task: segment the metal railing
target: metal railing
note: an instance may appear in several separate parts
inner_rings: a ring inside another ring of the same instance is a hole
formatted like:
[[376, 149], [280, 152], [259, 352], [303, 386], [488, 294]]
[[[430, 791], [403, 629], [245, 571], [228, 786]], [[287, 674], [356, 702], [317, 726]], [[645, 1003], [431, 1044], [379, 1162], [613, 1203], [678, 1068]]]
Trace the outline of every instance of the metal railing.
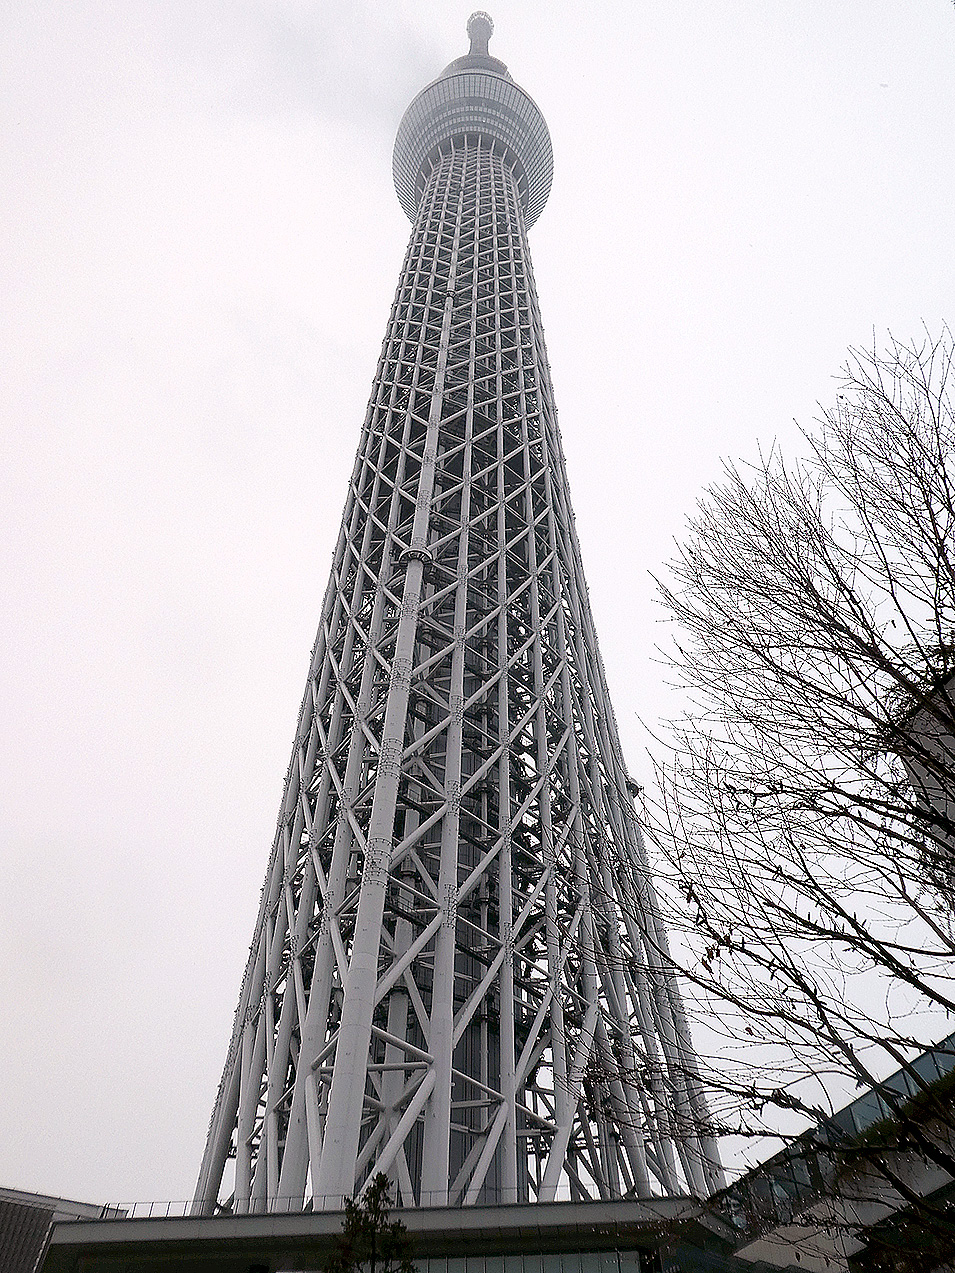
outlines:
[[[284, 1214], [331, 1214], [344, 1209], [345, 1198], [341, 1195], [307, 1196], [298, 1195], [289, 1197], [276, 1196], [265, 1199], [240, 1199], [238, 1203], [232, 1198], [209, 1207], [197, 1208], [194, 1200], [152, 1200], [106, 1204], [96, 1216], [86, 1217], [93, 1220], [114, 1219], [118, 1220], [143, 1219], [232, 1217]], [[532, 1198], [517, 1196], [515, 1189], [482, 1189], [482, 1197], [468, 1211], [482, 1206], [523, 1205], [532, 1206], [574, 1204], [568, 1193], [542, 1205]], [[435, 1194], [433, 1203], [426, 1196], [420, 1197], [414, 1209], [440, 1208], [464, 1209], [464, 1196], [461, 1192], [449, 1202], [444, 1195]], [[643, 1203], [651, 1205], [660, 1198], [620, 1198], [608, 1200], [612, 1203]], [[400, 1203], [391, 1210], [403, 1210]]]

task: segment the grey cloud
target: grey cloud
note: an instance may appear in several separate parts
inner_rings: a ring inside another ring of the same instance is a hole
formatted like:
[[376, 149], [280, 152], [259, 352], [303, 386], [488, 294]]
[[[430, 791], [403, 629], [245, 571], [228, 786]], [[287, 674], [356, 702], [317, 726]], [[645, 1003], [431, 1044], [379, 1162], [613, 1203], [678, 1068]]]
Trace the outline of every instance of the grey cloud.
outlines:
[[367, 2], [347, 5], [284, 3], [280, 0], [250, 0], [242, 5], [207, 8], [202, 24], [192, 30], [192, 63], [202, 76], [214, 75], [219, 99], [240, 112], [267, 115], [315, 110], [348, 123], [394, 125], [410, 98], [443, 67], [444, 61], [436, 41], [425, 38], [398, 14], [389, 14]]

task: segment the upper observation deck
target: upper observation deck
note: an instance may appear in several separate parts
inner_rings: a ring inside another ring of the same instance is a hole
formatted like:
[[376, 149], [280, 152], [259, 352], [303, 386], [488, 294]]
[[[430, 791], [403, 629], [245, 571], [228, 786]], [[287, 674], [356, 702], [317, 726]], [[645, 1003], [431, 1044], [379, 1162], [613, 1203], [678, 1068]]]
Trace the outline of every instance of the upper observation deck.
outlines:
[[488, 53], [488, 41], [494, 27], [489, 15], [480, 11], [473, 14], [466, 25], [471, 43], [470, 52], [454, 61], [412, 101], [400, 124], [395, 142], [393, 162], [394, 181], [401, 207], [413, 221], [426, 184], [431, 159], [455, 137], [480, 136], [497, 143], [513, 161], [528, 228], [536, 222], [549, 196], [553, 174], [553, 156], [549, 132], [541, 112], [528, 94], [513, 81], [505, 65]]

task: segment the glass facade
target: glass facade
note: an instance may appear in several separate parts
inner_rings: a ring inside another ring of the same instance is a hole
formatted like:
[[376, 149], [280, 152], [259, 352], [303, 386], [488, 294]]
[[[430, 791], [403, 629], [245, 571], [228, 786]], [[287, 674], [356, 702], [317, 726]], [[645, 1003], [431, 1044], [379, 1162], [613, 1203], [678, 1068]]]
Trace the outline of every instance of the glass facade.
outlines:
[[832, 1189], [838, 1162], [838, 1148], [865, 1135], [876, 1124], [893, 1119], [900, 1097], [904, 1100], [918, 1100], [932, 1084], [941, 1082], [955, 1071], [955, 1033], [910, 1062], [906, 1070], [900, 1070], [819, 1125], [817, 1129], [803, 1134], [767, 1161], [746, 1174], [721, 1196], [716, 1206], [738, 1229], [753, 1232], [788, 1221], [809, 1203]]
[[430, 1258], [416, 1260], [415, 1264], [420, 1273], [654, 1273], [660, 1267], [656, 1251], [630, 1251], [564, 1252], [533, 1254], [476, 1255], [464, 1257]]

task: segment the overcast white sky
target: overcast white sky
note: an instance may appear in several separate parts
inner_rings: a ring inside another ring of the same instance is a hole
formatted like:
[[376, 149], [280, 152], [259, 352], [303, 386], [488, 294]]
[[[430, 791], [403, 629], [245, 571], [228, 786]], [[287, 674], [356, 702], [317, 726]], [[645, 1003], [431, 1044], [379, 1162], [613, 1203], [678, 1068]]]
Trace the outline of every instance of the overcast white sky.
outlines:
[[[7, 724], [0, 738], [0, 1062], [0, 1183], [101, 1202], [190, 1196], [226, 1045], [347, 480], [408, 230], [390, 185], [391, 143], [411, 96], [464, 49], [468, 6], [429, 0], [42, 0], [4, 6], [0, 22], [2, 292], [0, 534], [4, 591], [0, 680]], [[637, 714], [653, 723], [668, 707], [653, 651], [660, 634], [648, 571], [659, 570], [703, 486], [718, 476], [721, 457], [752, 457], [775, 438], [795, 447], [794, 417], [807, 424], [831, 393], [846, 346], [950, 320], [955, 236], [955, 5], [945, 0], [495, 0], [493, 49], [540, 105], [552, 131], [557, 169], [552, 197], [531, 239], [586, 567], [619, 721], [635, 777], [645, 772]]]

